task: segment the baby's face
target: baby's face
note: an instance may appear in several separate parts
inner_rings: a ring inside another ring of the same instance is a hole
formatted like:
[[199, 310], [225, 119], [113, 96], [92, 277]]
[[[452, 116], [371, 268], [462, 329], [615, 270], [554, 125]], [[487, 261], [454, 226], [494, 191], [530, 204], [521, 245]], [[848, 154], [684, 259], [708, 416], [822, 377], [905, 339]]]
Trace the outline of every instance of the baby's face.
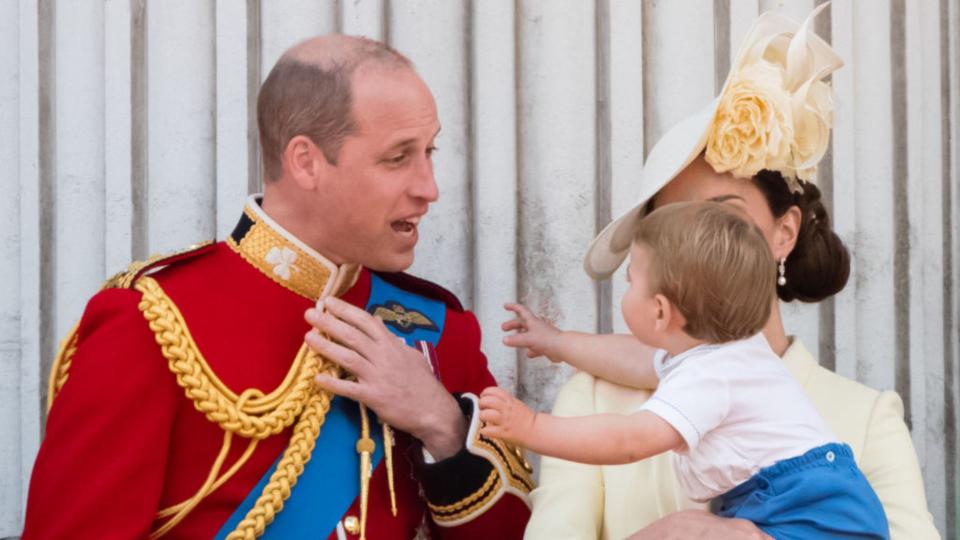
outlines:
[[656, 324], [660, 308], [651, 290], [650, 273], [652, 255], [649, 247], [640, 244], [634, 243], [631, 248], [629, 260], [626, 272], [629, 286], [621, 302], [621, 308], [624, 319], [632, 333], [639, 339], [649, 345], [657, 347], [662, 338], [656, 328]]

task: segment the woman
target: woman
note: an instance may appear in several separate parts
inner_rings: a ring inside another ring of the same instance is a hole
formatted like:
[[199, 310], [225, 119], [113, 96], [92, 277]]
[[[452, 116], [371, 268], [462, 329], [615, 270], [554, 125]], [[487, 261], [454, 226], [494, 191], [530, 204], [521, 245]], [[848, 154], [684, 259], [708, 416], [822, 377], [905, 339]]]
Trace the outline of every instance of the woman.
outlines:
[[[829, 45], [812, 34], [811, 22], [821, 6], [801, 25], [775, 14], [763, 14], [751, 28], [718, 99], [707, 108], [671, 129], [650, 152], [642, 174], [640, 203], [609, 226], [590, 245], [584, 268], [594, 278], [608, 277], [623, 262], [636, 218], [653, 208], [678, 201], [711, 200], [741, 207], [763, 232], [777, 261], [778, 289], [771, 292], [772, 314], [764, 329], [766, 339], [810, 397], [837, 437], [852, 447], [857, 462], [884, 505], [893, 539], [939, 538], [927, 508], [918, 462], [903, 416], [902, 402], [895, 392], [879, 392], [821, 368], [803, 343], [785, 333], [778, 300], [817, 302], [843, 289], [849, 273], [849, 256], [833, 231], [813, 179], [828, 143], [831, 105], [829, 87], [821, 80], [842, 64]], [[534, 509], [526, 538], [623, 538], [636, 533], [636, 538], [763, 538], [750, 523], [715, 517], [680, 495], [668, 457], [661, 456], [636, 463], [611, 467], [583, 465], [546, 458], [541, 462], [540, 487], [532, 493]], [[558, 416], [635, 411], [650, 395], [579, 373], [560, 391], [554, 411]]]

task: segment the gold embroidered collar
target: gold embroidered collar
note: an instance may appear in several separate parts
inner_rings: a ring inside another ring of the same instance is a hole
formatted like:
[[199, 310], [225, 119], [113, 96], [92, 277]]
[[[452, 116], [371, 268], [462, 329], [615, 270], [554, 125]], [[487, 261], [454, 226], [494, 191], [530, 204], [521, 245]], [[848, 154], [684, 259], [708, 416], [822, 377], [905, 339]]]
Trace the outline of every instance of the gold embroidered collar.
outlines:
[[354, 264], [336, 265], [295, 237], [266, 215], [260, 205], [260, 194], [249, 197], [239, 223], [226, 241], [229, 246], [249, 263], [272, 280], [291, 291], [313, 301], [331, 295], [340, 296], [354, 284], [359, 274], [359, 266]]

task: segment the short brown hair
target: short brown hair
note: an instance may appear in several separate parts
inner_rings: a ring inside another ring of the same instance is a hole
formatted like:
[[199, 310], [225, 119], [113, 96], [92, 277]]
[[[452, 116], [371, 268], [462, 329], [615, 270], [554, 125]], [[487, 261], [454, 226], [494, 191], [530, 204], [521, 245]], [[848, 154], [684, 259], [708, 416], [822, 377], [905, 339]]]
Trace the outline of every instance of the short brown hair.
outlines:
[[282, 153], [293, 136], [304, 135], [309, 137], [321, 150], [329, 163], [336, 165], [340, 148], [345, 138], [356, 130], [351, 109], [352, 103], [351, 80], [354, 72], [361, 64], [371, 61], [390, 67], [412, 67], [412, 63], [405, 57], [385, 44], [365, 38], [348, 36], [330, 36], [327, 41], [334, 40], [327, 57], [318, 63], [306, 61], [288, 52], [276, 64], [262, 85], [257, 100], [257, 118], [263, 162], [267, 180], [275, 180], [282, 175]]
[[652, 294], [663, 294], [686, 319], [685, 332], [692, 337], [714, 343], [722, 343], [747, 338], [759, 332], [765, 325], [770, 315], [773, 298], [776, 268], [769, 248], [760, 230], [730, 205], [713, 202], [684, 202], [662, 206], [643, 218], [638, 225], [634, 238], [635, 242], [650, 249], [649, 281]]

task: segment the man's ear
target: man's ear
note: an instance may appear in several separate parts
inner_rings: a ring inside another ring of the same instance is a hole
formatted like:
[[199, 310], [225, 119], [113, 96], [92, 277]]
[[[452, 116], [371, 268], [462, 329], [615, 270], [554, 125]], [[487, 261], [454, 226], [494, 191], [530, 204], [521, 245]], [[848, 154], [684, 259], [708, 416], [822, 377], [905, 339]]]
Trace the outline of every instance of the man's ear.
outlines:
[[289, 176], [301, 189], [312, 191], [317, 189], [321, 180], [325, 175], [326, 169], [332, 167], [323, 153], [310, 138], [304, 135], [297, 135], [289, 141], [282, 155], [282, 162], [285, 175]]
[[780, 217], [775, 219], [771, 250], [776, 261], [788, 256], [793, 250], [797, 241], [802, 217], [800, 207], [793, 205]]

